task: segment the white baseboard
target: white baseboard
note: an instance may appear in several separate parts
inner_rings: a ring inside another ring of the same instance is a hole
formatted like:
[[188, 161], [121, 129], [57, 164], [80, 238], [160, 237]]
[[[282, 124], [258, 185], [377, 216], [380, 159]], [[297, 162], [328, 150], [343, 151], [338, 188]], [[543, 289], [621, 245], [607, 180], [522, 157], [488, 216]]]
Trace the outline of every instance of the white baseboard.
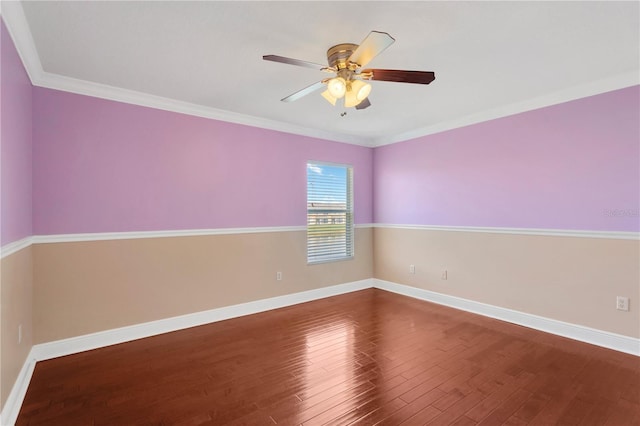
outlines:
[[497, 319], [568, 338], [630, 354], [640, 356], [640, 339], [630, 337], [539, 316], [470, 300], [391, 282], [377, 279], [373, 279], [374, 287], [380, 289], [458, 309]]
[[27, 357], [9, 394], [6, 402], [0, 415], [0, 425], [5, 426], [13, 426], [16, 421], [25, 396], [37, 361], [32, 348]]
[[35, 345], [33, 349], [36, 360], [40, 361], [139, 339], [201, 325], [257, 313], [315, 300], [360, 290], [372, 287], [372, 279], [358, 281], [291, 294], [234, 305], [135, 325]]
[[220, 308], [90, 334], [36, 345], [33, 346], [18, 376], [0, 416], [0, 425], [5, 426], [13, 426], [17, 418], [35, 367], [36, 362], [67, 355], [206, 324], [289, 306], [369, 288], [375, 288], [513, 323], [538, 330], [634, 355], [640, 356], [640, 339], [633, 338], [495, 306], [378, 279], [367, 279], [353, 282]]
[[36, 345], [33, 346], [14, 385], [0, 416], [0, 426], [13, 426], [16, 421], [35, 367], [36, 362], [130, 341], [210, 323], [257, 313], [365, 289], [373, 287], [372, 278], [358, 281], [291, 294], [225, 307], [114, 329]]

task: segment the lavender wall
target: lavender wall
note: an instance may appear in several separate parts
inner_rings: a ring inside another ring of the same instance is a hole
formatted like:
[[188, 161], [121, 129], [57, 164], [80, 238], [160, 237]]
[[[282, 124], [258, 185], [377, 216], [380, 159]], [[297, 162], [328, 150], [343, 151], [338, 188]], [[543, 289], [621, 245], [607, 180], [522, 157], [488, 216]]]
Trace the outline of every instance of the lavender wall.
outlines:
[[157, 110], [41, 88], [34, 88], [34, 233], [38, 235], [76, 233], [306, 225], [306, 161], [313, 160], [351, 164], [354, 168], [355, 223], [370, 223], [372, 211], [372, 149], [332, 142]]
[[374, 222], [379, 223], [491, 227], [570, 229], [614, 231], [639, 231], [640, 155], [640, 85], [607, 93], [375, 149], [374, 156]]
[[32, 86], [3, 21], [0, 18], [0, 85], [1, 89], [0, 104], [0, 169], [1, 191], [0, 210], [0, 245], [4, 245], [32, 235]]
[[[33, 233], [41, 235], [69, 233], [305, 225], [305, 161], [310, 160], [349, 163], [355, 167], [356, 223], [378, 223], [632, 231], [639, 231], [639, 143], [640, 86], [624, 89], [384, 147], [370, 149], [216, 121], [45, 89], [32, 88], [3, 24], [2, 31], [2, 245], [31, 234], [31, 157], [33, 161]], [[33, 158], [31, 154], [31, 96], [33, 91]]]

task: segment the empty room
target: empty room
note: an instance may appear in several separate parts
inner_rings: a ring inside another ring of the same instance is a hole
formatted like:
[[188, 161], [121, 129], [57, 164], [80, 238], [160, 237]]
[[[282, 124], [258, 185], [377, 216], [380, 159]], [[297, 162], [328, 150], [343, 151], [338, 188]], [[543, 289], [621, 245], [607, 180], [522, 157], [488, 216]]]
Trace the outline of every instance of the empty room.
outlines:
[[0, 1], [0, 247], [0, 425], [74, 425], [640, 425], [640, 3], [636, 1], [500, 2], [290, 1]]

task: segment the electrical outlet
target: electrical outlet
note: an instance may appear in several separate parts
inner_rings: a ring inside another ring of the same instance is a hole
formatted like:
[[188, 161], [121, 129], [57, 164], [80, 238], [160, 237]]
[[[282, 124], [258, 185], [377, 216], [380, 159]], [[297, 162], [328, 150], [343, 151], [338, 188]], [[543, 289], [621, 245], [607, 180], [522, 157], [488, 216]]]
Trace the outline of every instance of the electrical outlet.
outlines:
[[411, 274], [415, 274], [415, 265], [411, 264], [410, 266], [409, 264], [409, 273]]
[[616, 301], [616, 309], [619, 310], [625, 311], [629, 311], [629, 297], [617, 296]]
[[441, 275], [441, 279], [443, 280], [447, 280], [448, 278], [448, 272], [447, 270], [443, 270], [443, 271]]
[[276, 280], [280, 281], [281, 279], [282, 281], [282, 272], [278, 271], [276, 274]]

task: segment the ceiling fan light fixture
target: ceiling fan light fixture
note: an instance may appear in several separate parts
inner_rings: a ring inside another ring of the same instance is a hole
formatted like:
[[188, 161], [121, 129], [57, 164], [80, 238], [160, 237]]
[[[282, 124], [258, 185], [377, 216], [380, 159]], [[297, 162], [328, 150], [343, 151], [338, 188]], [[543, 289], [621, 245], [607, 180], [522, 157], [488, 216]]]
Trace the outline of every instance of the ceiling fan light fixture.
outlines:
[[354, 107], [360, 103], [361, 101], [357, 99], [357, 94], [358, 93], [353, 90], [348, 90], [345, 95], [344, 100], [344, 107], [347, 108]]
[[334, 106], [336, 105], [337, 99], [333, 96], [331, 94], [329, 91], [330, 90], [325, 90], [321, 95], [330, 103]]
[[371, 91], [371, 85], [362, 81], [358, 80], [353, 80], [348, 83], [347, 90], [345, 97], [344, 107], [354, 107], [358, 105], [367, 98]]
[[356, 98], [359, 102], [362, 101], [368, 97], [371, 91], [371, 85], [360, 80], [353, 80], [351, 83], [351, 89], [355, 94]]
[[352, 84], [353, 89], [356, 93], [356, 97], [359, 101], [363, 101], [369, 97], [369, 93], [371, 93], [371, 86], [370, 84], [360, 80], [355, 80]]
[[368, 98], [372, 88], [366, 81], [375, 80], [403, 83], [409, 83], [425, 85], [435, 80], [435, 73], [431, 71], [420, 71], [385, 69], [361, 69], [368, 63], [393, 43], [396, 40], [387, 33], [379, 31], [371, 31], [363, 41], [358, 45], [351, 43], [344, 43], [336, 45], [328, 49], [327, 56], [328, 66], [301, 60], [274, 55], [264, 55], [263, 60], [271, 61], [315, 69], [336, 74], [333, 78], [325, 78], [282, 99], [283, 102], [291, 102], [325, 87], [326, 91], [321, 94], [334, 107], [339, 99], [344, 99], [344, 107], [354, 107], [359, 110], [366, 109], [372, 105]]
[[345, 96], [346, 91], [347, 87], [345, 78], [340, 77], [336, 77], [331, 79], [327, 82], [327, 90], [334, 98], [339, 99]]
[[356, 100], [356, 95], [354, 91], [350, 90], [349, 90], [345, 96], [344, 94], [344, 106], [345, 108], [349, 108], [353, 107], [357, 105], [361, 102], [357, 98]]

